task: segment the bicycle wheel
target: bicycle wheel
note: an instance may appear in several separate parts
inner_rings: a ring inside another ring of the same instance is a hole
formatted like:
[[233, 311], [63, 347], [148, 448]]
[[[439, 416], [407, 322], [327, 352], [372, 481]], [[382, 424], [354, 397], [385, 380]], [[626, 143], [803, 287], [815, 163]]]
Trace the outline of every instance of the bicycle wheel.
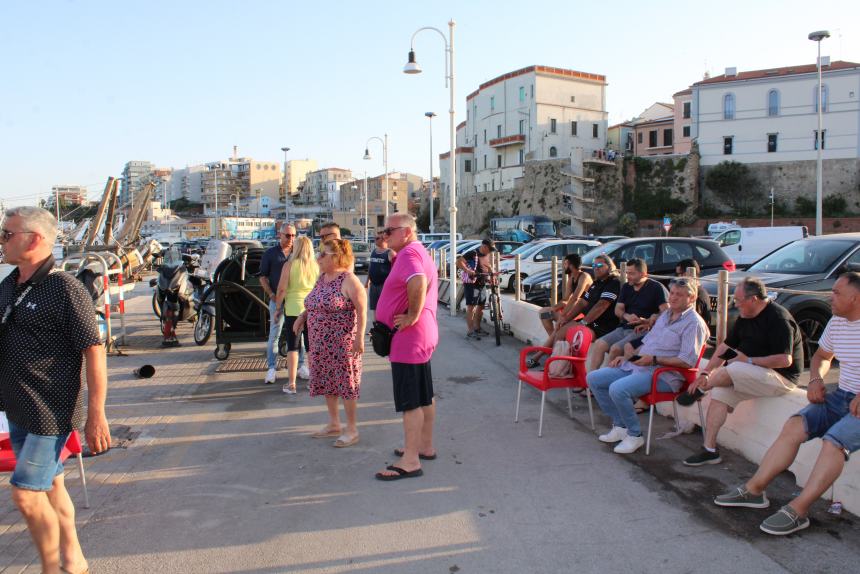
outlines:
[[501, 333], [502, 329], [501, 322], [501, 314], [500, 299], [498, 293], [494, 293], [491, 302], [491, 312], [494, 325], [496, 346], [501, 346]]

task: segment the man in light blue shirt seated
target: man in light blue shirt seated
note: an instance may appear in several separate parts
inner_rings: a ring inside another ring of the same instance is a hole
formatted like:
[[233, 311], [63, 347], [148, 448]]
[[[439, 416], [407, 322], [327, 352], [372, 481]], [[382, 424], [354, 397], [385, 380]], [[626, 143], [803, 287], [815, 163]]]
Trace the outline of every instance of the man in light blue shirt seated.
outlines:
[[[641, 347], [632, 352], [628, 344], [624, 356], [613, 359], [608, 366], [591, 372], [587, 376], [588, 385], [602, 410], [611, 417], [613, 426], [609, 432], [600, 436], [598, 440], [608, 443], [620, 442], [614, 449], [615, 453], [626, 454], [633, 453], [645, 443], [634, 405], [640, 397], [649, 393], [652, 385], [652, 374], [659, 367], [691, 368], [695, 366], [708, 335], [707, 325], [695, 310], [698, 286], [695, 279], [674, 279], [670, 284], [669, 308], [661, 313], [651, 330], [644, 338]], [[662, 392], [677, 392], [683, 384], [683, 376], [676, 372], [666, 372], [660, 376], [657, 389]]]

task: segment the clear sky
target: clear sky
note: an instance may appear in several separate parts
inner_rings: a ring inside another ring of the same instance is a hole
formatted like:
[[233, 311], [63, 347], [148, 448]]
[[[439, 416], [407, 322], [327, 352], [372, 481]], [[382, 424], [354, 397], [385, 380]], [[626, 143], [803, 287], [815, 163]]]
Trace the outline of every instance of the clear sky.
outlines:
[[465, 97], [481, 83], [503, 73], [536, 63], [607, 75], [607, 104], [611, 123], [634, 116], [655, 101], [671, 101], [672, 94], [701, 79], [705, 70], [716, 76], [732, 65], [740, 71], [815, 62], [815, 44], [806, 39], [810, 30], [829, 29], [833, 36], [824, 42], [822, 54], [860, 63], [860, 1], [726, 0], [719, 3], [682, 1], [423, 1], [277, 1], [46, 0], [3, 2], [0, 13], [0, 198], [8, 205], [32, 203], [48, 195], [53, 184], [85, 184], [98, 197], [108, 175], [119, 176], [126, 160], [149, 160], [161, 167], [177, 167], [229, 157], [235, 144], [241, 156], [283, 162], [282, 146], [291, 147], [290, 158], [315, 158], [321, 167], [342, 167], [372, 174], [382, 173], [381, 146], [371, 142], [373, 161], [362, 161], [366, 139], [390, 134], [390, 168], [429, 176], [428, 111], [434, 111], [434, 153], [448, 149], [448, 90], [444, 87], [443, 44], [437, 33], [423, 32], [416, 40], [416, 53], [425, 73], [411, 77], [402, 73], [412, 33], [421, 26], [436, 26], [447, 33], [447, 20], [455, 18], [456, 95], [457, 123], [465, 119]]

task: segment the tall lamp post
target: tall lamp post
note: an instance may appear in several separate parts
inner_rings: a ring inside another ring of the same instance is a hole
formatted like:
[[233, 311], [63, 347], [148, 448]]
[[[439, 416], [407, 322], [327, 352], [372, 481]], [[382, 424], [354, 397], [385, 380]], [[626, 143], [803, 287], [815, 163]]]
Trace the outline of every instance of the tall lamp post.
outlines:
[[817, 124], [818, 128], [816, 134], [817, 165], [816, 168], [816, 235], [823, 235], [823, 218], [822, 214], [823, 196], [822, 165], [822, 149], [824, 140], [822, 136], [822, 95], [823, 89], [822, 82], [821, 59], [821, 40], [831, 37], [829, 31], [823, 30], [813, 32], [808, 35], [809, 40], [817, 42], [818, 55], [817, 62], [818, 83], [817, 90]]
[[[373, 140], [379, 141], [383, 147], [383, 160], [385, 173], [384, 177], [385, 185], [385, 217], [387, 221], [389, 214], [389, 194], [388, 171], [388, 143], [387, 134], [384, 134], [384, 139], [374, 136], [367, 139], [365, 153], [363, 159], [371, 161], [372, 157], [369, 151], [369, 143]], [[366, 189], [364, 193], [368, 193]]]
[[289, 147], [284, 147], [280, 148], [284, 153], [284, 201], [285, 211], [290, 192], [288, 185], [289, 185], [287, 177], [288, 167], [287, 153], [291, 150]]
[[[453, 40], [455, 23], [453, 19], [448, 22], [449, 34], [447, 38], [443, 32], [434, 27], [422, 27], [415, 31], [411, 38], [407, 64], [404, 67], [403, 72], [407, 74], [418, 74], [422, 71], [416, 60], [414, 48], [414, 39], [421, 31], [430, 30], [437, 32], [443, 40], [447, 57], [446, 62], [446, 84], [449, 88], [450, 156], [449, 219], [450, 235], [449, 250], [451, 254], [450, 269], [449, 275], [452, 287], [456, 287], [456, 267], [457, 227], [456, 216], [457, 212], [456, 201], [456, 159], [455, 103], [454, 44]], [[457, 288], [449, 288], [449, 309], [451, 316], [456, 316]]]
[[429, 232], [433, 234], [435, 230], [434, 223], [434, 213], [435, 209], [434, 194], [433, 167], [433, 144], [432, 119], [437, 115], [433, 112], [425, 112], [425, 116], [429, 119], [430, 162], [430, 173], [429, 206]]

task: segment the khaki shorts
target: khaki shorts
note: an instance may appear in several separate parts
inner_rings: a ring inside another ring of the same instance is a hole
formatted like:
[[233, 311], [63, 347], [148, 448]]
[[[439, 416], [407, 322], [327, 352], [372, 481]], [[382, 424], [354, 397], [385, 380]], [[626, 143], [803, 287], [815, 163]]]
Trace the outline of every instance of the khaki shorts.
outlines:
[[715, 387], [710, 391], [712, 400], [719, 401], [734, 409], [741, 401], [764, 397], [774, 397], [783, 395], [794, 389], [795, 385], [773, 370], [759, 366], [741, 362], [734, 362], [725, 367], [733, 383], [732, 387]]

